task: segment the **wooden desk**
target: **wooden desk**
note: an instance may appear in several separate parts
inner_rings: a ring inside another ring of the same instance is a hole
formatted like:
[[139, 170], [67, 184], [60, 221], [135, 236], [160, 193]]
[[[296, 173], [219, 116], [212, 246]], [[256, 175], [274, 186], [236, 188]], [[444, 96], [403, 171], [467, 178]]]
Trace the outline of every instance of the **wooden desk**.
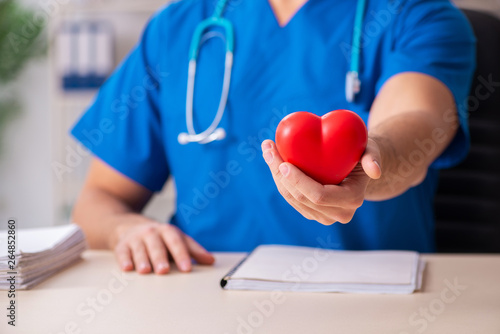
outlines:
[[[245, 333], [367, 333], [400, 334], [407, 333], [500, 334], [500, 256], [452, 255], [425, 255], [428, 262], [425, 274], [423, 291], [410, 295], [372, 295], [297, 293], [283, 293], [280, 299], [272, 298], [270, 292], [228, 291], [220, 289], [219, 280], [229, 269], [242, 258], [243, 254], [216, 254], [217, 262], [214, 267], [196, 266], [191, 274], [183, 274], [175, 271], [166, 276], [127, 274], [120, 273], [111, 252], [88, 251], [84, 255], [84, 260], [29, 291], [18, 291], [18, 316], [15, 330], [6, 325], [6, 315], [1, 316], [0, 333], [58, 334], [65, 333], [125, 334], [176, 333]], [[6, 292], [1, 291], [0, 305], [4, 315], [7, 299]], [[459, 288], [449, 288], [458, 282]]]

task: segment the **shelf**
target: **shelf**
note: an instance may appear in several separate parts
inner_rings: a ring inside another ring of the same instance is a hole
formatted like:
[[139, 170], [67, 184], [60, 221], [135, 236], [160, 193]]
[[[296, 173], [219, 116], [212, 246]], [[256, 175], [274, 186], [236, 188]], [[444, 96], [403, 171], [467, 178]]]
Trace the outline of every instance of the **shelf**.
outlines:
[[72, 14], [80, 15], [81, 14], [106, 13], [150, 13], [154, 12], [170, 1], [149, 0], [135, 1], [96, 0], [78, 1], [72, 0], [68, 4], [61, 7], [61, 12], [63, 15]]

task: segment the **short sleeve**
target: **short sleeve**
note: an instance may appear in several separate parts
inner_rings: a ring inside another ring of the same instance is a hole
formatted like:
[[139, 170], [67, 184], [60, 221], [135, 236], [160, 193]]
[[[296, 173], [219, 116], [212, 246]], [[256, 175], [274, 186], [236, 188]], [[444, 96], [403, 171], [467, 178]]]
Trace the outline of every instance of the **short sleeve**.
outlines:
[[161, 116], [158, 103], [161, 81], [164, 76], [157, 59], [160, 37], [160, 20], [158, 14], [148, 24], [139, 43], [100, 89], [94, 102], [72, 129], [71, 134], [86, 147], [97, 157], [122, 174], [152, 191], [160, 191], [169, 174], [162, 133]]
[[393, 27], [392, 49], [384, 63], [376, 88], [378, 92], [386, 81], [391, 77], [401, 72], [417, 72], [429, 75], [443, 82], [453, 94], [459, 115], [460, 126], [455, 137], [450, 145], [436, 161], [432, 164], [431, 168], [447, 168], [457, 164], [464, 159], [468, 152], [470, 139], [468, 127], [467, 100], [475, 67], [475, 37], [468, 21], [460, 11], [446, 0], [407, 0], [402, 2], [401, 9]]

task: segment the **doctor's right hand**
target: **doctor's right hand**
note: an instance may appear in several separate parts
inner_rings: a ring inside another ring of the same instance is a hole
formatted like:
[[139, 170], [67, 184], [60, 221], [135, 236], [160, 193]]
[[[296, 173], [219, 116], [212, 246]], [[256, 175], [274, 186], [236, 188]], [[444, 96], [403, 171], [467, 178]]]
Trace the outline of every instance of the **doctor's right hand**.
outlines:
[[153, 271], [157, 274], [167, 274], [170, 270], [169, 258], [172, 258], [180, 271], [185, 272], [191, 271], [192, 267], [191, 258], [201, 264], [214, 264], [214, 257], [192, 238], [184, 233], [174, 225], [160, 223], [138, 214], [132, 213], [122, 215], [121, 219], [122, 223], [116, 228], [111, 244], [121, 269], [125, 271], [131, 271], [135, 269], [138, 273], [145, 274], [149, 273]]
[[351, 221], [356, 211], [363, 203], [370, 180], [379, 179], [382, 173], [379, 162], [381, 158], [379, 146], [373, 139], [370, 139], [360, 162], [348, 176], [338, 185], [324, 185], [311, 178], [294, 165], [283, 161], [273, 141], [267, 140], [262, 143], [263, 156], [269, 167], [279, 192], [291, 206], [309, 220], [314, 220], [324, 225], [331, 225], [337, 222], [346, 224]]
[[110, 249], [114, 251], [120, 267], [124, 271], [134, 270], [145, 275], [153, 271], [157, 274], [167, 274], [170, 270], [169, 258], [173, 260], [180, 271], [189, 272], [192, 268], [191, 258], [202, 264], [210, 264], [214, 263], [214, 257], [195, 241], [175, 226], [157, 222], [140, 214], [146, 204], [152, 196], [153, 192], [125, 176], [97, 158], [92, 158], [88, 175], [78, 199], [73, 209], [72, 220], [80, 226], [85, 234], [89, 246], [94, 249]]

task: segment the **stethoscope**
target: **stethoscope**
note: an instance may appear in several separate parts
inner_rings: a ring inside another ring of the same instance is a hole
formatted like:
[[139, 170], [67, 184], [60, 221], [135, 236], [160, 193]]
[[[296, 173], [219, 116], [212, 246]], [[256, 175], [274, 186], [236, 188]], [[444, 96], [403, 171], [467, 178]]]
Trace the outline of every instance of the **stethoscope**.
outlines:
[[[217, 4], [213, 15], [207, 19], [202, 21], [196, 28], [190, 46], [186, 101], [186, 118], [187, 132], [181, 132], [178, 136], [178, 143], [183, 144], [193, 143], [206, 144], [214, 141], [223, 140], [226, 136], [226, 131], [219, 125], [222, 119], [227, 103], [232, 71], [233, 61], [234, 37], [233, 26], [230, 21], [222, 17], [224, 11], [229, 0], [219, 0]], [[217, 112], [215, 118], [207, 129], [200, 133], [196, 133], [193, 123], [193, 109], [195, 78], [196, 74], [197, 60], [201, 46], [207, 40], [214, 37], [219, 37], [224, 40], [226, 45], [225, 66], [222, 91]], [[366, 0], [358, 0], [354, 25], [350, 68], [346, 75], [345, 90], [346, 99], [349, 103], [354, 102], [356, 95], [361, 91], [361, 82], [359, 78], [362, 30], [363, 23], [366, 6]], [[208, 29], [214, 27], [221, 27], [224, 31], [226, 36], [216, 33], [205, 33]]]

